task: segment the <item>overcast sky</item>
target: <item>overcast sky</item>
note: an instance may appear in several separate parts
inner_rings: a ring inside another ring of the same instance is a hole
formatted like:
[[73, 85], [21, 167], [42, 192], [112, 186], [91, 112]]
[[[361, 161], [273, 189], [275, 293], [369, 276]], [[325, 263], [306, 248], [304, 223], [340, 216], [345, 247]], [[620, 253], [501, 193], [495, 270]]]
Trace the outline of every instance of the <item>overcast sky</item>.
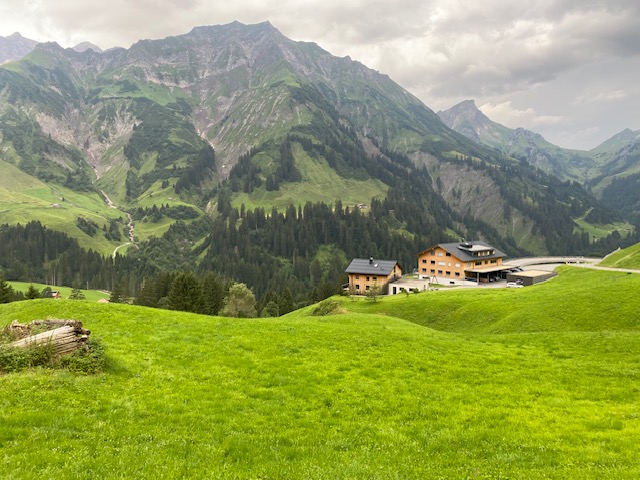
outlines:
[[0, 35], [6, 36], [18, 31], [24, 36], [39, 41], [55, 40], [65, 48], [88, 40], [104, 49], [116, 46], [128, 47], [138, 39], [156, 39], [187, 33], [193, 26], [225, 24], [235, 20], [249, 24], [268, 20], [285, 35], [294, 40], [313, 41], [336, 56], [348, 56], [389, 76], [436, 111], [448, 108], [465, 99], [474, 99], [482, 111], [495, 121], [512, 128], [523, 127], [539, 132], [550, 141], [563, 147], [589, 149], [626, 128], [640, 130], [640, 2], [636, 0], [528, 0], [522, 3], [511, 0], [355, 0], [237, 0], [228, 2], [204, 0], [3, 0], [0, 4]]

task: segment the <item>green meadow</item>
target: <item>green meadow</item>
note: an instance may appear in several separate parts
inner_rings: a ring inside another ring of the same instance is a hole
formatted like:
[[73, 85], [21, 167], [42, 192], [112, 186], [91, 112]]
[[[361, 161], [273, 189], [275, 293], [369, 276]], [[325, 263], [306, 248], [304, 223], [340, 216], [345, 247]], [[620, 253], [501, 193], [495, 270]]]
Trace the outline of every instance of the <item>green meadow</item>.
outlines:
[[[68, 299], [72, 292], [72, 287], [54, 286], [36, 283], [9, 281], [8, 284], [16, 291], [26, 293], [30, 286], [33, 285], [38, 291], [42, 292], [43, 289], [48, 287], [52, 289], [52, 291], [58, 291], [63, 299]], [[100, 291], [94, 290], [80, 290], [85, 297], [85, 301], [96, 302], [101, 299], [109, 299], [111, 294]]]
[[180, 478], [332, 479], [521, 478], [634, 479], [640, 477], [640, 301], [637, 294], [640, 276], [564, 267], [556, 278], [544, 284], [520, 289], [450, 289], [371, 300], [333, 297], [338, 315], [313, 316], [314, 305], [274, 319], [234, 319], [93, 302], [35, 300], [0, 305], [0, 326], [14, 319], [26, 322], [40, 317], [81, 319], [107, 351], [108, 368], [93, 376], [43, 369], [0, 375], [0, 477], [9, 479]]
[[618, 250], [607, 256], [599, 265], [619, 268], [640, 269], [640, 242], [627, 248]]

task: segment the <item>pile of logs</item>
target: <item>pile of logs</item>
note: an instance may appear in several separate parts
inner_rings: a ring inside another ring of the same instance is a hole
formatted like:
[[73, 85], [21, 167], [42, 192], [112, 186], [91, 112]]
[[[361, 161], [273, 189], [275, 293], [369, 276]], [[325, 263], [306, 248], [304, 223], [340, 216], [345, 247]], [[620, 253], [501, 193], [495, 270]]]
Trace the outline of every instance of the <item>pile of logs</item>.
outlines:
[[[37, 345], [52, 345], [54, 349], [55, 354], [59, 356], [71, 353], [80, 348], [86, 348], [86, 343], [91, 332], [83, 328], [82, 322], [75, 320], [36, 320], [27, 325], [21, 324], [14, 320], [8, 327], [9, 331], [14, 337], [20, 339], [10, 344], [11, 346], [21, 348]], [[35, 329], [42, 330], [44, 327], [46, 330], [40, 333], [32, 335], [31, 331]]]

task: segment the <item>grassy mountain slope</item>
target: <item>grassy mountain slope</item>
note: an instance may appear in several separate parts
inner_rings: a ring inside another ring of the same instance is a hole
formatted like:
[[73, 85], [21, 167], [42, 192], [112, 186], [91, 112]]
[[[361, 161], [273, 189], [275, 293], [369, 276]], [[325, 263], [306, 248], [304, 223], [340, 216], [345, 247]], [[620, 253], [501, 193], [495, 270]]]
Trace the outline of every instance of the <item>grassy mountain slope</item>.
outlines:
[[[436, 317], [446, 301], [458, 313], [475, 291], [435, 292], [386, 299], [378, 303], [346, 302], [342, 307], [369, 311], [314, 318], [306, 308], [279, 319], [239, 319], [208, 317], [136, 307], [68, 301], [30, 301], [0, 306], [0, 324], [50, 317], [81, 319], [102, 342], [111, 362], [106, 373], [90, 377], [43, 370], [0, 376], [2, 470], [19, 477], [128, 477], [147, 478], [204, 477], [349, 478], [509, 477], [637, 478], [640, 469], [635, 451], [640, 435], [635, 402], [639, 344], [638, 327], [605, 305], [582, 317], [580, 301], [565, 309], [572, 321], [556, 323], [552, 307], [571, 287], [586, 299], [612, 291], [633, 293], [637, 288], [637, 277], [624, 276], [609, 287], [610, 272], [565, 271], [549, 284], [505, 293], [489, 292], [481, 314], [469, 312], [457, 318], [463, 325], [435, 324], [460, 333], [439, 332], [401, 319], [397, 316]], [[537, 327], [505, 318], [504, 305], [525, 296], [538, 305]]]
[[610, 267], [634, 269], [640, 269], [640, 244], [636, 244], [626, 248], [616, 251], [606, 257], [601, 263], [601, 265]]

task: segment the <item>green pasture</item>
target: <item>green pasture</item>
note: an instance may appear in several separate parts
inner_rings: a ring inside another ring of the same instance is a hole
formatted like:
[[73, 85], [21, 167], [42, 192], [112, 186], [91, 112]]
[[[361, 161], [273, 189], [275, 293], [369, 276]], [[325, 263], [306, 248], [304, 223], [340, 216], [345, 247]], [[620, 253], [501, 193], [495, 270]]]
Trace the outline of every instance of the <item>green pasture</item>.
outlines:
[[640, 242], [625, 249], [618, 250], [605, 258], [599, 265], [619, 268], [636, 269], [640, 269]]
[[345, 207], [352, 207], [360, 203], [369, 205], [372, 198], [384, 198], [388, 187], [378, 180], [361, 180], [341, 177], [332, 169], [328, 165], [324, 159], [312, 159], [299, 144], [294, 144], [293, 150], [296, 158], [296, 165], [303, 177], [302, 183], [281, 183], [280, 190], [268, 192], [263, 188], [256, 189], [251, 194], [241, 193], [234, 197], [233, 204], [239, 208], [244, 202], [246, 209], [264, 208], [269, 212], [274, 205], [279, 210], [283, 210], [292, 204], [298, 206], [301, 198], [313, 203], [320, 202], [331, 204], [340, 199]]
[[[70, 287], [56, 286], [34, 283], [10, 281], [6, 282], [16, 291], [26, 293], [30, 286], [33, 285], [40, 293], [44, 288], [49, 287], [53, 291], [58, 291], [63, 299], [67, 299], [70, 297], [72, 290]], [[101, 291], [93, 290], [86, 290], [82, 289], [81, 291], [85, 296], [85, 300], [91, 302], [96, 302], [101, 299], [109, 299], [110, 294]]]
[[335, 297], [343, 314], [315, 317], [311, 306], [276, 319], [243, 319], [212, 317], [123, 305], [86, 302], [37, 300], [0, 305], [0, 325], [39, 318], [73, 318], [81, 320], [106, 349], [109, 366], [104, 373], [88, 376], [44, 369], [0, 375], [0, 472], [10, 479], [179, 478], [332, 479], [479, 478], [636, 479], [640, 474], [640, 400], [640, 334], [636, 293], [640, 277], [564, 267], [557, 278], [543, 285], [518, 289], [461, 289], [395, 296], [374, 302]]

